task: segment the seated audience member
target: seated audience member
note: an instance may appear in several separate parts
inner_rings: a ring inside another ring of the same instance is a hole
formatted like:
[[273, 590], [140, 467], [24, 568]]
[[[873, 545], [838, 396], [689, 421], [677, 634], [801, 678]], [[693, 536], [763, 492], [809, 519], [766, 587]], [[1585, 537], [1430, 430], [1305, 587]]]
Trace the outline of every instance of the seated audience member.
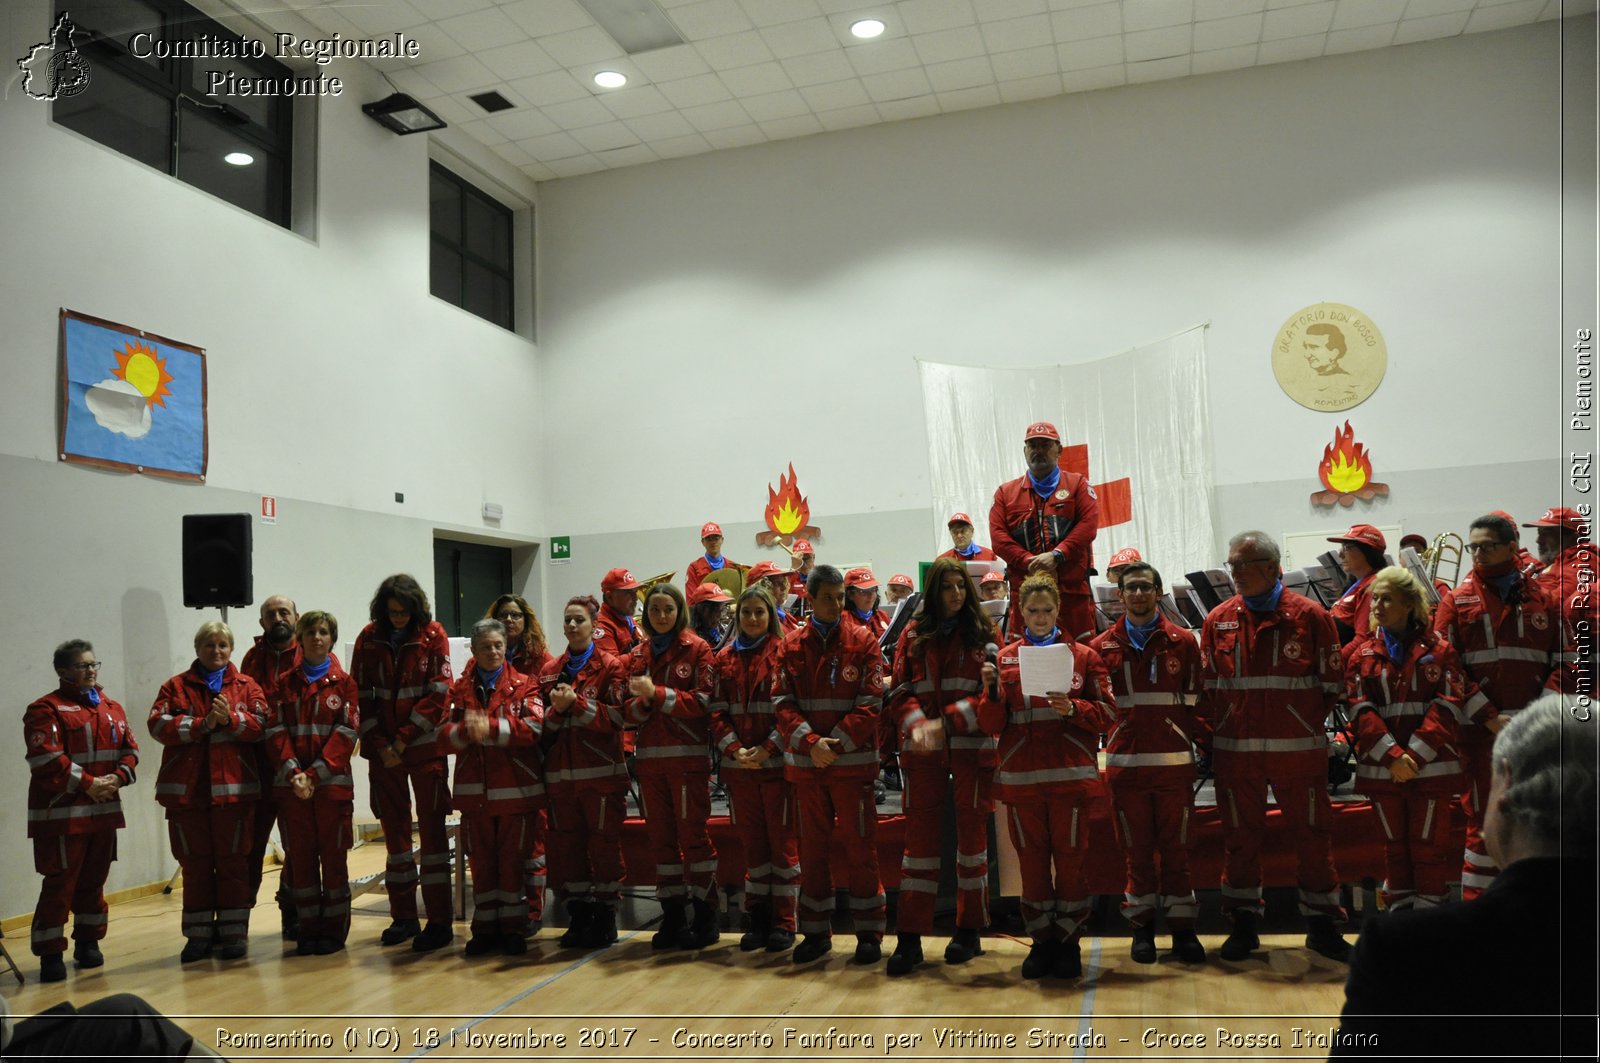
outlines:
[[938, 556], [968, 561], [992, 561], [998, 559], [998, 555], [992, 550], [982, 546], [974, 541], [974, 526], [970, 517], [965, 512], [957, 512], [946, 522], [954, 547]]
[[909, 597], [915, 591], [914, 583], [909, 575], [896, 573], [888, 581], [885, 596], [886, 604], [893, 605]]
[[1596, 721], [1590, 708], [1550, 693], [1517, 714], [1495, 737], [1483, 830], [1485, 845], [1502, 870], [1477, 899], [1394, 913], [1367, 921], [1354, 951], [1334, 1056], [1361, 1059], [1418, 1056], [1451, 1060], [1549, 1057], [1596, 1058], [1595, 961]]
[[53, 662], [60, 686], [28, 706], [23, 721], [26, 755], [30, 769], [27, 834], [32, 840], [35, 871], [44, 876], [31, 928], [31, 949], [40, 959], [40, 982], [57, 982], [65, 979], [66, 920], [70, 910], [74, 917], [74, 959], [79, 968], [97, 968], [105, 963], [99, 945], [106, 933], [108, 908], [102, 891], [117, 850], [117, 831], [125, 826], [120, 797], [121, 787], [134, 783], [138, 748], [121, 705], [106, 696], [98, 683], [100, 664], [89, 641], [74, 638], [55, 648]]

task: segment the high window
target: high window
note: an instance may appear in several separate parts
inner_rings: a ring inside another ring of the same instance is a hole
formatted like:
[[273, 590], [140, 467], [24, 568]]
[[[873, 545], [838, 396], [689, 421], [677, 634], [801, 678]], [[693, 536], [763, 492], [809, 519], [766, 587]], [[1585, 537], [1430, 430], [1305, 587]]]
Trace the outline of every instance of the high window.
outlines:
[[506, 329], [513, 330], [513, 211], [436, 162], [430, 164], [431, 280], [432, 294]]

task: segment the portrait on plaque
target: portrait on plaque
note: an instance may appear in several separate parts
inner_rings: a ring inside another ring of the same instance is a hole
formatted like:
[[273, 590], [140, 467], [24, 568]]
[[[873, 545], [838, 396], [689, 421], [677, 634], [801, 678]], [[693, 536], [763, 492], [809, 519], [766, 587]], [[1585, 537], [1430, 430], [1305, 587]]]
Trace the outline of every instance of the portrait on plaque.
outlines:
[[1298, 311], [1281, 326], [1274, 340], [1271, 355], [1274, 374], [1283, 391], [1302, 406], [1327, 413], [1351, 409], [1372, 395], [1383, 379], [1387, 365], [1387, 350], [1380, 330], [1365, 314], [1351, 306], [1335, 303], [1318, 303]]

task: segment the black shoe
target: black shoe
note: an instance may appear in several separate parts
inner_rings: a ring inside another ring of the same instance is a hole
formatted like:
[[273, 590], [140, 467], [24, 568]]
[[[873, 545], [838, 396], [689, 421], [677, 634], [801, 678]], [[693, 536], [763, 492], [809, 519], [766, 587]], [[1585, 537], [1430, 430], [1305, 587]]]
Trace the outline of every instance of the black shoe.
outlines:
[[1206, 950], [1192, 929], [1174, 929], [1172, 933], [1173, 952], [1180, 961], [1187, 964], [1202, 964], [1206, 962], [1207, 956]]
[[1053, 967], [1058, 943], [1054, 941], [1042, 940], [1035, 940], [1021, 967], [1022, 977], [1026, 979], [1041, 979], [1049, 975]]
[[298, 941], [295, 950], [295, 954], [301, 956], [314, 955], [318, 939], [308, 936]]
[[470, 957], [486, 955], [499, 949], [501, 944], [500, 935], [491, 933], [471, 935], [464, 947], [464, 955]]
[[41, 956], [39, 979], [40, 983], [50, 983], [65, 981], [67, 973], [63, 957], [59, 952]]
[[886, 973], [891, 977], [900, 977], [911, 973], [924, 959], [920, 934], [908, 933], [900, 933], [897, 937], [897, 944], [886, 966]]
[[1132, 942], [1130, 950], [1131, 958], [1138, 964], [1152, 964], [1156, 962], [1157, 956], [1157, 951], [1155, 943], [1155, 930], [1153, 926], [1146, 925], [1132, 927]]
[[1257, 916], [1255, 912], [1245, 909], [1238, 909], [1233, 916], [1233, 929], [1219, 949], [1219, 957], [1224, 960], [1237, 962], [1247, 959], [1251, 953], [1260, 948], [1260, 940], [1257, 931]]
[[590, 925], [594, 918], [594, 910], [599, 906], [592, 902], [580, 900], [567, 901], [566, 907], [569, 919], [569, 927], [556, 943], [562, 948], [576, 948], [587, 947], [590, 934]]
[[716, 942], [720, 937], [720, 930], [717, 924], [717, 914], [708, 901], [697, 899], [692, 901], [693, 919], [692, 924], [680, 930], [677, 937], [677, 947], [683, 949], [702, 949]]
[[76, 966], [82, 969], [98, 968], [104, 965], [104, 956], [97, 943], [93, 941], [82, 941], [75, 944], [74, 959]]
[[299, 930], [297, 911], [292, 907], [284, 907], [280, 906], [281, 924], [281, 932], [282, 940], [289, 941], [298, 940]]
[[438, 924], [430, 923], [412, 940], [412, 950], [416, 952], [430, 952], [444, 947], [452, 942], [454, 937], [452, 925], [448, 924]]
[[511, 934], [502, 936], [499, 943], [501, 954], [509, 956], [526, 954], [528, 947], [527, 938], [520, 935]]
[[314, 953], [319, 956], [333, 954], [344, 950], [346, 946], [344, 941], [340, 939], [324, 938], [316, 938], [313, 945]]
[[981, 931], [971, 928], [958, 928], [945, 950], [944, 957], [946, 963], [956, 965], [967, 962], [984, 951], [981, 944]]
[[180, 963], [186, 964], [195, 962], [208, 957], [212, 950], [212, 944], [209, 939], [191, 938], [186, 940], [187, 941], [180, 954]]
[[767, 935], [765, 942], [765, 950], [770, 953], [779, 953], [789, 950], [794, 946], [795, 932], [781, 928], [773, 928]]
[[217, 950], [217, 957], [222, 960], [235, 960], [244, 958], [247, 953], [247, 942], [241, 941], [234, 941], [220, 946]]
[[381, 945], [390, 946], [402, 943], [416, 936], [420, 931], [420, 924], [416, 918], [410, 919], [395, 919], [382, 933], [380, 938]]
[[1304, 945], [1309, 949], [1335, 961], [1348, 963], [1352, 947], [1337, 931], [1330, 916], [1313, 916], [1308, 919], [1308, 931]]
[[1074, 940], [1057, 943], [1052, 970], [1052, 975], [1057, 978], [1070, 980], [1080, 977], [1083, 971], [1081, 958], [1080, 943]]
[[771, 908], [765, 904], [754, 904], [749, 911], [749, 930], [741, 937], [739, 945], [741, 951], [754, 951], [766, 947], [771, 929]]
[[678, 947], [678, 935], [686, 928], [685, 909], [684, 901], [679, 900], [663, 902], [663, 919], [659, 929], [652, 937], [651, 944], [653, 950], [664, 950]]
[[799, 964], [808, 963], [821, 957], [832, 950], [832, 934], [806, 934], [799, 945], [793, 951], [793, 962]]
[[874, 964], [881, 959], [881, 946], [877, 938], [870, 934], [857, 934], [858, 942], [851, 963], [855, 965], [864, 966]]
[[610, 905], [596, 902], [591, 904], [591, 917], [586, 929], [585, 948], [608, 948], [618, 940], [618, 933], [616, 912]]
[[542, 929], [542, 919], [530, 919], [523, 933], [524, 940], [528, 940], [534, 938]]

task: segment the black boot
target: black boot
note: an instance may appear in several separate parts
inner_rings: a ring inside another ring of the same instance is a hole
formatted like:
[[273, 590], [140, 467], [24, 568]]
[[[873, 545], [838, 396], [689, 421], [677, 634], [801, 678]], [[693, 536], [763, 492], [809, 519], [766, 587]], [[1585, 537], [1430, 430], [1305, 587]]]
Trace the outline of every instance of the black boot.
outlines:
[[659, 930], [653, 935], [651, 943], [654, 950], [663, 950], [677, 947], [678, 935], [686, 928], [685, 907], [683, 900], [674, 900], [662, 901], [663, 917]]
[[1324, 915], [1308, 917], [1308, 931], [1305, 941], [1306, 947], [1330, 959], [1348, 963], [1352, 947], [1338, 932], [1331, 917]]
[[420, 924], [416, 918], [404, 919], [396, 918], [391, 923], [381, 934], [380, 941], [382, 945], [389, 946], [402, 943], [416, 936], [420, 931]]
[[1260, 940], [1257, 931], [1257, 914], [1251, 909], [1237, 909], [1233, 914], [1233, 928], [1219, 950], [1220, 959], [1231, 961], [1241, 961], [1248, 958], [1250, 954], [1260, 948]]
[[684, 927], [679, 933], [677, 939], [677, 947], [684, 949], [702, 949], [716, 942], [720, 937], [720, 929], [717, 922], [717, 913], [708, 900], [696, 899], [691, 902], [693, 917], [691, 925]]
[[924, 960], [920, 934], [910, 933], [900, 933], [897, 937], [896, 947], [886, 966], [887, 974], [891, 977], [900, 977], [910, 973]]
[[781, 927], [775, 927], [769, 931], [764, 945], [768, 953], [778, 953], [786, 951], [794, 946], [795, 938], [795, 932]]
[[437, 923], [429, 922], [412, 941], [412, 951], [417, 952], [428, 952], [440, 949], [450, 944], [454, 937], [452, 923]]
[[808, 933], [794, 950], [793, 955], [793, 962], [800, 964], [811, 962], [830, 952], [832, 948], [832, 933], [812, 934]]
[[299, 932], [298, 921], [298, 911], [288, 891], [279, 889], [276, 899], [280, 912], [282, 941], [297, 941]]
[[973, 928], [958, 928], [945, 950], [944, 959], [947, 964], [957, 965], [967, 962], [974, 957], [983, 953], [980, 931]]
[[74, 949], [74, 957], [76, 966], [82, 969], [98, 968], [104, 965], [104, 956], [95, 940], [76, 941]]
[[65, 964], [61, 953], [52, 953], [40, 956], [40, 967], [39, 982], [44, 983], [63, 982], [67, 975]]
[[595, 901], [591, 906], [591, 920], [588, 926], [588, 936], [584, 946], [590, 948], [608, 948], [618, 940], [617, 917], [616, 911], [611, 905]]
[[772, 927], [771, 908], [765, 904], [754, 904], [749, 911], [749, 930], [741, 937], [739, 945], [741, 951], [754, 951], [766, 947]]
[[569, 918], [569, 928], [558, 940], [558, 945], [562, 948], [577, 948], [586, 947], [588, 943], [590, 925], [594, 917], [594, 910], [597, 906], [592, 902], [581, 900], [571, 900], [566, 905]]
[[1048, 976], [1053, 968], [1058, 943], [1050, 940], [1035, 940], [1021, 967], [1022, 977], [1026, 979], [1040, 979]]
[[1181, 962], [1188, 964], [1203, 964], [1207, 958], [1206, 950], [1192, 929], [1172, 929], [1173, 952]]
[[850, 962], [855, 965], [864, 966], [875, 964], [881, 957], [881, 946], [877, 935], [869, 933], [858, 933], [856, 949]]
[[1082, 966], [1080, 944], [1076, 939], [1057, 943], [1052, 973], [1054, 977], [1064, 979], [1076, 979], [1082, 975]]
[[1155, 943], [1155, 930], [1153, 926], [1144, 925], [1132, 927], [1132, 942], [1130, 952], [1131, 957], [1136, 963], [1145, 964], [1152, 964], [1156, 962], [1157, 956], [1157, 951]]

